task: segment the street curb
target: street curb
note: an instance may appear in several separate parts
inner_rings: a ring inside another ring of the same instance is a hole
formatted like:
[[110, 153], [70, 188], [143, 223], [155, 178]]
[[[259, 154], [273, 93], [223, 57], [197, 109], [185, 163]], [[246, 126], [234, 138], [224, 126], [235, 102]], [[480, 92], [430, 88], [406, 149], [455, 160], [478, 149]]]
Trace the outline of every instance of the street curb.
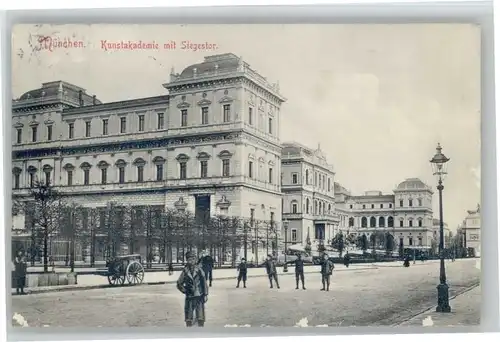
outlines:
[[[123, 288], [127, 287], [148, 286], [160, 285], [175, 284], [178, 280], [168, 280], [166, 281], [145, 282], [141, 284], [135, 285], [112, 286], [108, 284], [91, 285], [79, 287], [76, 284], [75, 287], [65, 287], [63, 288], [56, 286], [52, 288], [48, 288], [41, 290], [35, 290], [32, 292], [28, 292], [29, 295], [34, 295], [43, 293], [56, 292], [79, 291], [91, 290], [95, 289], [108, 288]], [[373, 270], [379, 268], [376, 266], [367, 266], [369, 267], [351, 268], [346, 268], [334, 271], [335, 272], [355, 271], [362, 270]], [[213, 281], [222, 280], [226, 280], [237, 279], [237, 275], [229, 277], [214, 278]], [[295, 275], [295, 272], [280, 273], [279, 276], [286, 276]], [[250, 278], [267, 277], [267, 274], [260, 275], [253, 275], [247, 277]], [[317, 273], [317, 271], [312, 272], [304, 272], [307, 274]]]
[[[415, 314], [408, 318], [402, 321], [392, 324], [391, 327], [399, 327], [403, 324], [412, 320], [421, 315], [431, 311], [434, 312], [436, 305], [433, 305], [419, 312], [420, 313]], [[479, 281], [470, 286], [465, 288], [461, 291], [450, 297], [449, 296], [449, 301], [453, 300], [458, 297], [474, 289], [479, 286], [480, 286], [480, 282]]]

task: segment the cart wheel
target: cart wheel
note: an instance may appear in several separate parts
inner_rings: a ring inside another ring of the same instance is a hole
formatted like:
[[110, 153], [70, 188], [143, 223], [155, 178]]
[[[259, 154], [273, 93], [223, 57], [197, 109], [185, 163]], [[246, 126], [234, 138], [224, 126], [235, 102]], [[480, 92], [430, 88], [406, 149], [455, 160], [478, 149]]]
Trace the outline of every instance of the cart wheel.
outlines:
[[140, 284], [143, 282], [144, 278], [144, 269], [142, 265], [140, 263], [136, 262], [132, 262], [127, 266], [126, 273], [126, 277], [129, 284], [134, 285]]
[[109, 284], [113, 286], [119, 286], [124, 284], [125, 280], [125, 276], [123, 276], [119, 274], [111, 274], [107, 276]]

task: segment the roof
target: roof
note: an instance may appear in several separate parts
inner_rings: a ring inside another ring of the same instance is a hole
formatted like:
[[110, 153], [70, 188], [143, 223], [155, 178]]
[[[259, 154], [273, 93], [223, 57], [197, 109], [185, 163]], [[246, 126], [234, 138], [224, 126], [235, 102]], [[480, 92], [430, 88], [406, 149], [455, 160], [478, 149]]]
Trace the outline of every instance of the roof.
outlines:
[[[87, 94], [85, 89], [70, 83], [61, 80], [51, 82], [43, 83], [41, 87], [37, 89], [31, 90], [23, 94], [17, 101], [21, 101], [38, 99], [59, 97], [63, 97], [67, 100], [73, 101], [79, 104], [80, 92], [82, 95], [83, 105], [90, 105], [94, 104], [94, 97]], [[99, 104], [102, 102], [95, 98], [95, 104]]]
[[205, 57], [203, 63], [194, 64], [186, 67], [180, 74], [178, 79], [191, 78], [195, 75], [212, 74], [216, 72], [230, 72], [237, 71], [241, 61], [239, 57], [232, 53], [223, 54], [210, 56]]
[[397, 185], [397, 190], [430, 190], [429, 186], [428, 186], [418, 178], [409, 178]]

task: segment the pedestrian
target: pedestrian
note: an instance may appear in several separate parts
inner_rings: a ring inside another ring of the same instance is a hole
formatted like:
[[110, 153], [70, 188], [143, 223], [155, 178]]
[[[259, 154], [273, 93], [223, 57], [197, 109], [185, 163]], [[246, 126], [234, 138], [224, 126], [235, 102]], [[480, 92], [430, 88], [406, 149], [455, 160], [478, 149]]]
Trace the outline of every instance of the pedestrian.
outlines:
[[208, 299], [208, 288], [206, 279], [203, 271], [200, 266], [195, 263], [195, 256], [190, 252], [186, 252], [186, 266], [182, 271], [177, 282], [177, 289], [185, 295], [185, 300], [184, 311], [186, 326], [192, 328], [196, 319], [198, 326], [203, 327], [206, 319], [205, 314], [205, 304]]
[[241, 280], [242, 282], [243, 280], [243, 287], [246, 288], [247, 272], [248, 264], [247, 266], [246, 259], [244, 258], [242, 258], [240, 263], [237, 268], [238, 272], [237, 284], [236, 288], [239, 288]]
[[273, 288], [273, 278], [274, 280], [277, 288], [280, 289], [279, 283], [278, 281], [276, 265], [273, 259], [272, 255], [269, 254], [265, 263], [266, 270], [270, 283], [270, 288]]
[[172, 262], [169, 262], [168, 267], [168, 271], [169, 275], [172, 275], [174, 270], [173, 267], [173, 266]]
[[404, 267], [409, 267], [410, 265], [410, 259], [409, 255], [406, 255], [405, 259], [404, 260]]
[[14, 274], [16, 286], [16, 294], [20, 294], [23, 295], [25, 294], [24, 289], [26, 283], [27, 263], [26, 259], [22, 250], [19, 250], [14, 260]]
[[302, 256], [299, 252], [295, 261], [295, 271], [296, 285], [296, 289], [299, 289], [299, 278], [301, 282], [303, 291], [304, 290], [306, 290], [305, 286], [304, 273], [304, 262], [302, 258]]
[[334, 268], [334, 264], [330, 261], [327, 254], [323, 254], [323, 260], [321, 264], [322, 283], [323, 287], [322, 287], [321, 291], [329, 291], [330, 283], [330, 278], [332, 274]]
[[348, 268], [350, 264], [350, 256], [347, 252], [344, 256], [344, 264], [346, 268]]
[[206, 278], [209, 283], [209, 286], [212, 287], [212, 272], [214, 264], [214, 260], [207, 252], [203, 252], [201, 258], [199, 259], [199, 263], [201, 266], [205, 274]]

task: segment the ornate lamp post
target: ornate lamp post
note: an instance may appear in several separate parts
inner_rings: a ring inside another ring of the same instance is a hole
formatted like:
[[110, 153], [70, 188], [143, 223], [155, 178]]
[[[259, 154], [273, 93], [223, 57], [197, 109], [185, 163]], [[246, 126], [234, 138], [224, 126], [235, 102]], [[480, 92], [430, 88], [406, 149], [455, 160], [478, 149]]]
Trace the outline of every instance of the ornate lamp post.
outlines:
[[449, 287], [446, 282], [446, 276], [444, 256], [444, 228], [443, 213], [442, 192], [444, 188], [443, 181], [447, 174], [446, 169], [446, 164], [449, 160], [441, 151], [443, 150], [438, 142], [435, 156], [430, 161], [433, 168], [433, 173], [437, 178], [438, 182], [439, 202], [440, 228], [439, 253], [440, 255], [440, 283], [437, 287], [438, 293], [438, 304], [436, 308], [436, 312], [444, 312], [448, 313], [451, 312], [451, 308], [449, 304]]
[[283, 271], [286, 272], [288, 271], [287, 262], [287, 245], [288, 227], [289, 222], [285, 219], [283, 220], [284, 234], [285, 234], [284, 241], [284, 266]]

